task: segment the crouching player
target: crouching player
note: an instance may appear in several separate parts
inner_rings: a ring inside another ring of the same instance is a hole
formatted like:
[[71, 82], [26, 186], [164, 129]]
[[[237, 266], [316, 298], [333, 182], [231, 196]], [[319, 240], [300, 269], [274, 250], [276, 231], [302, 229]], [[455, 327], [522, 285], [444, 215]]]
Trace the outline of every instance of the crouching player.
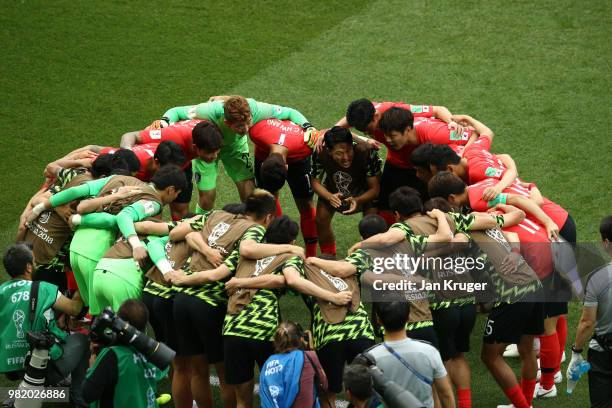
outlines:
[[331, 225], [333, 215], [337, 212], [344, 214], [352, 214], [358, 211], [362, 211], [364, 215], [376, 211], [375, 205], [380, 189], [380, 178], [382, 161], [377, 152], [372, 146], [365, 142], [354, 142], [352, 135], [349, 130], [336, 126], [326, 132], [324, 138], [324, 148], [313, 156], [313, 188], [319, 197], [317, 204], [316, 220], [320, 246], [322, 254], [336, 255], [336, 244], [334, 235]]

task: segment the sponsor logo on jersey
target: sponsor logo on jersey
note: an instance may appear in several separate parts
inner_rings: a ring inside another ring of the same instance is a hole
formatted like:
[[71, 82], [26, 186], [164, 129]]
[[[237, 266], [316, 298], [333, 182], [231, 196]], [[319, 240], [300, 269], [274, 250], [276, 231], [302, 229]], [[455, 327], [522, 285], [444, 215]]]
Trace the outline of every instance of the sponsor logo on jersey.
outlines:
[[159, 129], [154, 129], [156, 130], [151, 130], [149, 131], [149, 135], [151, 139], [161, 139], [161, 130]]
[[216, 225], [215, 226], [212, 231], [208, 238], [208, 242], [209, 246], [214, 247], [218, 246], [217, 245], [217, 240], [222, 236], [229, 230], [230, 226], [230, 225], [224, 222], [221, 222]]
[[155, 213], [155, 207], [154, 202], [150, 201], [145, 201], [143, 204], [144, 211], [146, 215], [151, 215]]
[[273, 255], [256, 261], [255, 270], [252, 276], [255, 277], [260, 275], [271, 263], [276, 257], [276, 255]]
[[338, 277], [334, 277], [322, 270], [320, 270], [321, 275], [322, 275], [332, 283], [335, 288], [339, 291], [345, 291], [349, 289], [349, 287], [347, 283], [342, 279]]

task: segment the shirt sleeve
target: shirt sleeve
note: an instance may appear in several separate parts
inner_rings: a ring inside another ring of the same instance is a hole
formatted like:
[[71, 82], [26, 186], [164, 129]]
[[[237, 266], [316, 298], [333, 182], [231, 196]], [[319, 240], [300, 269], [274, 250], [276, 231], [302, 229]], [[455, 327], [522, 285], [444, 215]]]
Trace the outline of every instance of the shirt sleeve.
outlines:
[[93, 213], [82, 215], [81, 220], [79, 227], [86, 228], [92, 228], [105, 229], [112, 230], [117, 228], [117, 217], [111, 214], [103, 212], [98, 213]]
[[394, 224], [389, 228], [393, 228], [400, 229], [405, 234], [405, 238], [410, 245], [416, 257], [423, 254], [427, 245], [428, 237], [423, 235], [419, 235], [415, 234], [413, 230], [405, 223], [398, 222]]
[[365, 272], [373, 269], [372, 259], [370, 255], [366, 251], [361, 249], [357, 249], [351, 254], [344, 259], [344, 260], [352, 265], [356, 268], [356, 275], [358, 278]]
[[134, 222], [140, 221], [148, 217], [154, 216], [160, 213], [162, 209], [161, 205], [157, 202], [149, 200], [140, 200], [128, 206], [121, 210], [121, 211], [117, 216], [117, 226], [125, 238], [136, 234], [134, 226]]
[[258, 243], [262, 242], [264, 238], [266, 229], [260, 225], [254, 225], [249, 228], [236, 243], [233, 250], [225, 260], [225, 265], [229, 268], [232, 273], [236, 270], [238, 263], [240, 259], [240, 243], [246, 240], [253, 240]]
[[589, 307], [597, 307], [599, 302], [598, 295], [602, 290], [606, 288], [598, 278], [598, 271], [596, 271], [591, 277], [588, 281], [585, 291], [584, 306]]
[[322, 182], [326, 172], [324, 167], [320, 161], [318, 153], [314, 152], [312, 158], [312, 173], [315, 179], [316, 178], [321, 184]]
[[428, 118], [433, 116], [433, 106], [431, 105], [414, 105], [410, 104], [410, 110], [414, 117], [426, 117]]
[[370, 154], [368, 159], [366, 176], [369, 177], [380, 176], [382, 173], [382, 166], [383, 162], [377, 150], [371, 148]]
[[265, 119], [274, 118], [282, 120], [289, 120], [301, 126], [308, 121], [305, 116], [298, 111], [292, 108], [255, 101], [254, 105], [250, 103], [252, 111], [252, 120], [253, 124]]
[[166, 259], [166, 255], [165, 246], [169, 240], [169, 236], [165, 236], [160, 238], [152, 238], [148, 240], [146, 247], [150, 258], [153, 263], [157, 265], [159, 261]]
[[436, 351], [429, 354], [431, 363], [433, 368], [433, 375], [435, 379], [443, 378], [443, 377], [447, 376], [447, 372], [442, 361], [440, 354], [437, 350], [433, 349]]
[[301, 258], [296, 256], [291, 258], [284, 263], [283, 269], [290, 267], [291, 267], [297, 270], [302, 278], [306, 278], [304, 268], [304, 260]]
[[111, 349], [104, 349], [100, 354], [96, 360], [93, 367], [88, 371], [85, 379], [83, 385], [82, 395], [84, 400], [89, 403], [100, 400], [105, 395], [113, 395], [115, 387], [117, 383], [117, 371], [118, 371], [116, 354]]
[[471, 228], [475, 220], [475, 216], [471, 214], [464, 214], [451, 212], [447, 214], [451, 217], [452, 221], [453, 220], [456, 232], [468, 232]]
[[163, 114], [163, 116], [168, 118], [170, 123], [173, 123], [178, 121], [183, 120], [189, 119], [189, 112], [196, 107], [191, 105], [189, 106], [175, 107], [170, 109]]
[[105, 186], [112, 176], [111, 177], [101, 178], [101, 179], [89, 181], [77, 186], [69, 188], [51, 196], [50, 201], [52, 206], [55, 207], [65, 204], [80, 198], [90, 197], [98, 195], [101, 190]]

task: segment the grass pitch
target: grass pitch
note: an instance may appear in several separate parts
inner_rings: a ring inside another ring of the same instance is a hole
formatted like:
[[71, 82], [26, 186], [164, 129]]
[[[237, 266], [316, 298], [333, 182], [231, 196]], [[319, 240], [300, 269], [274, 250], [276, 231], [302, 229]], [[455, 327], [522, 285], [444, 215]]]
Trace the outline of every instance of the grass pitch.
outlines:
[[[612, 23], [607, 3], [598, 1], [572, 2], [567, 0], [531, 2], [421, 0], [329, 2], [296, 0], [290, 3], [265, 1], [174, 3], [157, 1], [57, 2], [32, 1], [4, 2], [0, 19], [3, 59], [0, 78], [3, 132], [0, 142], [0, 203], [5, 221], [0, 228], [0, 242], [4, 248], [12, 239], [17, 219], [25, 203], [41, 182], [43, 165], [72, 149], [89, 143], [117, 146], [122, 133], [142, 128], [170, 107], [200, 102], [215, 94], [239, 94], [300, 109], [318, 128], [328, 127], [342, 116], [349, 101], [361, 97], [443, 105], [456, 113], [468, 113], [483, 121], [497, 133], [493, 151], [513, 154], [523, 179], [537, 182], [545, 195], [566, 207], [577, 221], [580, 242], [596, 241], [599, 220], [611, 212], [610, 174], [610, 68]], [[492, 407], [506, 399], [478, 359], [483, 319], [479, 319], [473, 335], [472, 369], [474, 407]], [[334, 225], [340, 255], [357, 239], [357, 217], [335, 216]], [[588, 404], [587, 381], [581, 381], [571, 399], [562, 392], [555, 400], [535, 402], [534, 406], [567, 407]], [[306, 321], [306, 310], [297, 298], [282, 301], [283, 317]], [[235, 189], [224, 174], [219, 181], [218, 204], [237, 200]], [[572, 340], [580, 306], [572, 304], [568, 342]], [[298, 219], [290, 195], [283, 191], [285, 212]]]

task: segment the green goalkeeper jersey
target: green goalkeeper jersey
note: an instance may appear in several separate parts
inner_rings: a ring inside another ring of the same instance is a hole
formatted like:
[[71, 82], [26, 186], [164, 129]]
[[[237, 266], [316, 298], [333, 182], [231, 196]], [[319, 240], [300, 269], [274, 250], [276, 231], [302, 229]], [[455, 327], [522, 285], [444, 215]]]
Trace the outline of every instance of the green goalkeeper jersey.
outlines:
[[[241, 144], [246, 141], [246, 135], [241, 135], [237, 134], [224, 123], [224, 101], [214, 101], [188, 106], [176, 107], [167, 111], [164, 115], [172, 123], [182, 120], [193, 119], [200, 119], [212, 121], [218, 126], [223, 135], [223, 142], [224, 148], [230, 148], [233, 146]], [[292, 108], [275, 105], [257, 101], [249, 97], [247, 100], [251, 111], [253, 125], [265, 119], [274, 118], [282, 120], [290, 120], [298, 125], [302, 125], [308, 121], [300, 112]]]

